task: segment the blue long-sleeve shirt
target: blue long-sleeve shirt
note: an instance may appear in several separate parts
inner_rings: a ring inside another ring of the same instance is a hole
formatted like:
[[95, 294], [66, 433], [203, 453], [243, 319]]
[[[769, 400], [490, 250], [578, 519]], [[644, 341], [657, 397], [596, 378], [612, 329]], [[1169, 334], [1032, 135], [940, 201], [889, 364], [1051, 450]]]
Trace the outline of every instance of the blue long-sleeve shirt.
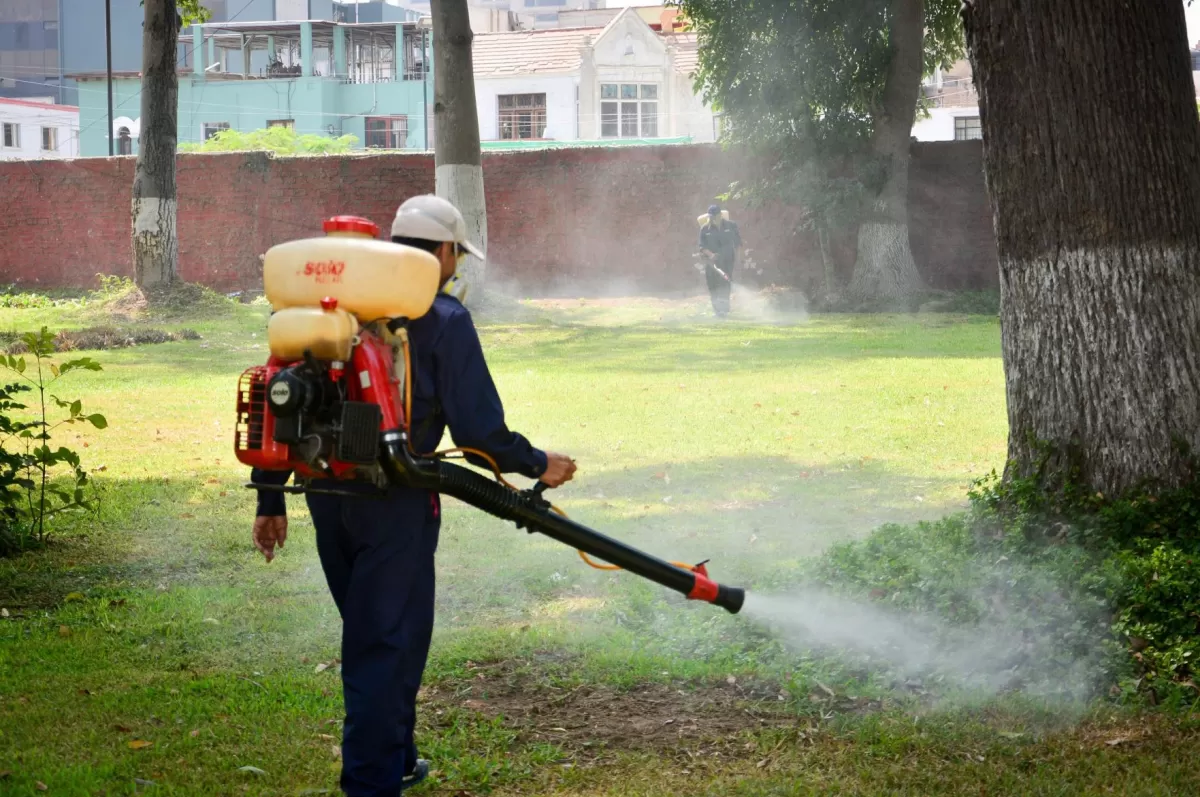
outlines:
[[[413, 417], [410, 425], [415, 449], [420, 454], [432, 452], [439, 444], [447, 427], [456, 446], [483, 450], [495, 460], [501, 471], [538, 479], [547, 467], [546, 454], [532, 446], [526, 438], [508, 429], [501, 400], [486, 363], [480, 341], [469, 312], [458, 300], [445, 294], [439, 294], [429, 312], [408, 324], [415, 377], [413, 381]], [[259, 491], [258, 516], [285, 514], [284, 494], [270, 491]], [[261, 484], [286, 484], [290, 471], [266, 471], [252, 469], [252, 481]], [[476, 464], [486, 465], [474, 457], [467, 458]]]

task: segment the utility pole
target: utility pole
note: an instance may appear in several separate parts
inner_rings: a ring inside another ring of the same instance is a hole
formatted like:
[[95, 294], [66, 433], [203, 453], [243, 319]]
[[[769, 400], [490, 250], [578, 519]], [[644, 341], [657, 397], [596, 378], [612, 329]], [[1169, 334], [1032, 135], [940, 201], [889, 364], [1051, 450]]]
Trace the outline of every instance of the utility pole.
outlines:
[[[478, 115], [473, 74], [472, 35], [467, 0], [437, 0], [430, 4], [433, 28], [435, 148], [435, 192], [456, 206], [463, 215], [469, 236], [476, 245], [487, 251], [487, 227]], [[481, 296], [485, 274], [485, 263], [469, 255], [459, 272], [472, 289], [471, 296]]]
[[112, 53], [111, 12], [111, 0], [105, 0], [105, 21], [106, 43], [107, 73], [107, 100], [108, 122], [108, 153], [111, 158], [114, 154], [114, 127]]

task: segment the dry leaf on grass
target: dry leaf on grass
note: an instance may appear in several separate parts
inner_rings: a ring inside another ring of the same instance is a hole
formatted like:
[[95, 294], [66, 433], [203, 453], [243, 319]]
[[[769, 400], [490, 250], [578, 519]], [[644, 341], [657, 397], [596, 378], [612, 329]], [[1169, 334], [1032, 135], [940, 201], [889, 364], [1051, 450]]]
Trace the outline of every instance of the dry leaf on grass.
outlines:
[[154, 742], [145, 740], [132, 740], [128, 743], [128, 747], [135, 750], [142, 749], [152, 746]]
[[262, 776], [268, 774], [263, 770], [256, 767], [247, 765], [247, 766], [238, 767], [238, 771], [241, 772], [258, 775]]
[[119, 724], [117, 724], [112, 727], [118, 732], [123, 733], [132, 733], [132, 728]]
[[35, 781], [35, 788], [40, 791], [48, 791], [48, 786], [44, 783], [40, 781]]

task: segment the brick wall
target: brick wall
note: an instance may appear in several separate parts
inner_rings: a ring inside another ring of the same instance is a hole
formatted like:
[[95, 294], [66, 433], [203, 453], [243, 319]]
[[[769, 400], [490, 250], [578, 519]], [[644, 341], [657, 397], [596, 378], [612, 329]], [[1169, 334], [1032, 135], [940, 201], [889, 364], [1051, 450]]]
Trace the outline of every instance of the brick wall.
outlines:
[[[614, 290], [670, 291], [700, 286], [690, 262], [698, 229], [695, 219], [718, 193], [744, 173], [744, 163], [714, 146], [581, 149], [485, 154], [491, 275], [530, 294]], [[261, 286], [259, 255], [275, 243], [320, 232], [320, 220], [334, 214], [360, 214], [386, 226], [402, 198], [433, 189], [433, 158], [421, 154], [276, 159], [260, 153], [180, 155], [178, 176], [180, 269], [184, 279], [226, 290]], [[130, 275], [129, 213], [134, 161], [130, 158], [0, 162], [0, 282], [79, 287], [93, 284], [96, 273]], [[910, 192], [911, 245], [924, 276], [936, 288], [982, 288], [996, 285], [996, 255], [978, 142], [914, 144]], [[772, 279], [786, 274], [803, 286], [819, 279], [821, 257], [810, 235], [794, 232], [795, 212], [780, 206], [753, 210], [732, 208], [747, 245]]]

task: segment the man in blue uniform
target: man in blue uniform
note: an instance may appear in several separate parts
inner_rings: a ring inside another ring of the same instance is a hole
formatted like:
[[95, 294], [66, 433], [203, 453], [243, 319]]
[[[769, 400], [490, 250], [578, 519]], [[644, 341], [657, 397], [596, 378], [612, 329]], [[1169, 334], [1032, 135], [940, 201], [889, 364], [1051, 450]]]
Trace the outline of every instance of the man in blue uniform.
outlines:
[[705, 276], [715, 314], [719, 317], [725, 317], [730, 309], [730, 296], [737, 250], [741, 247], [740, 233], [736, 224], [723, 218], [723, 214], [719, 205], [711, 205], [708, 210], [708, 222], [701, 227], [698, 244], [701, 251], [708, 259], [705, 270]]
[[[342, 673], [346, 717], [343, 735], [341, 788], [351, 797], [393, 797], [426, 777], [430, 764], [419, 758], [413, 736], [417, 693], [422, 679], [434, 622], [434, 558], [440, 526], [440, 499], [436, 493], [396, 487], [382, 500], [309, 494], [306, 499], [316, 531], [318, 551], [327, 582], [343, 620]], [[391, 240], [430, 251], [440, 262], [443, 289], [427, 314], [408, 325], [413, 355], [413, 443], [419, 453], [433, 452], [448, 427], [456, 445], [485, 451], [506, 473], [518, 473], [556, 487], [572, 478], [576, 468], [569, 456], [539, 450], [506, 426], [502, 403], [490, 374], [470, 314], [447, 287], [464, 255], [483, 256], [467, 239], [464, 219], [452, 203], [428, 194], [402, 203], [393, 223]], [[269, 563], [287, 538], [287, 523], [283, 495], [260, 490], [252, 540]], [[253, 470], [252, 481], [262, 484], [284, 484], [290, 473]]]

